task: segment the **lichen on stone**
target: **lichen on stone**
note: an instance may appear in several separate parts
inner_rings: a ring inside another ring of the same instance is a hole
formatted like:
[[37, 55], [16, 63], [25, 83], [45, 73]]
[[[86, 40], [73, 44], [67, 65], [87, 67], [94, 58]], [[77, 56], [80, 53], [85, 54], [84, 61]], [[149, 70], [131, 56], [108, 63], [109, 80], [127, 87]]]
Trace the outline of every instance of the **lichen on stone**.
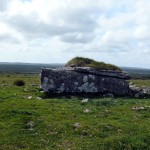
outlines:
[[87, 82], [88, 78], [86, 74], [83, 78], [83, 82]]

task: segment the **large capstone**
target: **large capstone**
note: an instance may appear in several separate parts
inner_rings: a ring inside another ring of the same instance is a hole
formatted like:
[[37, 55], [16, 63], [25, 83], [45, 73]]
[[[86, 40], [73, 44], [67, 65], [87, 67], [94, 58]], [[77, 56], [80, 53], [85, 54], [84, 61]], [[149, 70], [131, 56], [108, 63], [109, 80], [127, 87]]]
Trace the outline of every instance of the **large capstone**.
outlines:
[[106, 70], [99, 70], [94, 68], [88, 67], [65, 67], [67, 68], [55, 69], [42, 69], [41, 76], [41, 86], [43, 90], [44, 91], [50, 93], [96, 93], [98, 94], [111, 93], [115, 95], [128, 95], [129, 93], [129, 86], [127, 81], [125, 80], [129, 79], [129, 75], [125, 73], [120, 71]]

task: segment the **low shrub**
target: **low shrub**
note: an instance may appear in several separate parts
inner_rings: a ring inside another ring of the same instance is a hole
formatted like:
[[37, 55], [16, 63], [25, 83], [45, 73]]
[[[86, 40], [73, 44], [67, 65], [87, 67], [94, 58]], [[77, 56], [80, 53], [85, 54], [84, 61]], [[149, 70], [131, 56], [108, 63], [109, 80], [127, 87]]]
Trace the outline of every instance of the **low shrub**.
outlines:
[[14, 85], [19, 86], [24, 86], [25, 84], [26, 83], [22, 80], [15, 80], [14, 83]]

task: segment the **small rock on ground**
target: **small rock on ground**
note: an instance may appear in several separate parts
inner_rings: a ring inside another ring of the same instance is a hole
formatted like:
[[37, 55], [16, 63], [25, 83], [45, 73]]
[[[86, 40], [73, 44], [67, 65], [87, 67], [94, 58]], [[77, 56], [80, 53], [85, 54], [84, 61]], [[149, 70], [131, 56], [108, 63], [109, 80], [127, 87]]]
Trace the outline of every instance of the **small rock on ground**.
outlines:
[[86, 99], [84, 99], [80, 102], [82, 103], [86, 103], [90, 100], [88, 98]]
[[87, 113], [92, 112], [88, 109], [85, 109], [84, 112]]
[[146, 108], [142, 106], [141, 107], [137, 106], [135, 106], [131, 108], [133, 109], [131, 110], [144, 110]]
[[28, 99], [32, 99], [32, 96], [29, 96]]

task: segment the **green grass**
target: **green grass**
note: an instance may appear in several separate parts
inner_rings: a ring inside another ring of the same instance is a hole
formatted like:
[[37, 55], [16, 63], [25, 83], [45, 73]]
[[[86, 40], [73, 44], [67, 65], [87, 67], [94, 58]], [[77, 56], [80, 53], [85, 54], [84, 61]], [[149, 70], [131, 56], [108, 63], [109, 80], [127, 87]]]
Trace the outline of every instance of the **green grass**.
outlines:
[[150, 87], [150, 80], [145, 80], [139, 79], [136, 79], [129, 81], [132, 82], [132, 83], [137, 85], [140, 86], [145, 86]]
[[[120, 150], [124, 149], [129, 150], [150, 150], [150, 108], [138, 111], [132, 109], [133, 106], [150, 106], [150, 99], [106, 98], [97, 98], [89, 99], [89, 103], [81, 103], [82, 97], [65, 98], [67, 97], [52, 98], [39, 100], [35, 97], [41, 97], [43, 94], [39, 92], [39, 75], [8, 75], [10, 76], [0, 75], [0, 121], [0, 149], [5, 150], [23, 149], [24, 150], [52, 150], [50, 149], [59, 150], [64, 150], [68, 149], [75, 150], [81, 149], [86, 150], [94, 149], [95, 150]], [[19, 87], [13, 85], [13, 80], [20, 79], [26, 82], [25, 86]], [[73, 125], [78, 122], [80, 126], [76, 128]], [[88, 113], [84, 112], [85, 109], [90, 109]], [[28, 99], [29, 95], [33, 98]]]
[[107, 64], [103, 62], [99, 62], [92, 59], [81, 57], [76, 57], [67, 62], [66, 66], [65, 64], [66, 67], [70, 66], [74, 65], [72, 66], [81, 67], [91, 67], [103, 70], [115, 70], [122, 71], [121, 68], [120, 68], [116, 66], [111, 64]]

